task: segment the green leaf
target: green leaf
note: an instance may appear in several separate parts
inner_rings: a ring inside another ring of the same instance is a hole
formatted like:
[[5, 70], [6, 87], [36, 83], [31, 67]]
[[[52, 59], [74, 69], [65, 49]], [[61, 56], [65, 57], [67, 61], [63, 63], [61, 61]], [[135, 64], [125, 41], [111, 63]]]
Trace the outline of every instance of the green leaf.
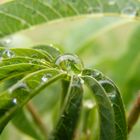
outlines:
[[1, 59], [6, 58], [11, 58], [19, 56], [32, 58], [37, 59], [42, 59], [50, 62], [51, 60], [52, 62], [51, 57], [50, 55], [45, 53], [44, 55], [43, 51], [41, 51], [29, 48], [12, 48], [10, 49], [0, 48], [0, 57]]
[[99, 137], [100, 140], [115, 140], [115, 118], [113, 109], [111, 105], [111, 102], [108, 96], [107, 95], [106, 91], [104, 89], [96, 79], [91, 76], [86, 75], [83, 71], [83, 77], [82, 77], [89, 88], [91, 89], [96, 100], [97, 106], [98, 109], [100, 130]]
[[69, 86], [68, 92], [66, 98], [66, 99], [63, 105], [63, 111], [58, 122], [54, 131], [52, 135], [49, 140], [63, 140], [61, 139], [69, 140], [73, 139], [75, 130], [77, 124], [81, 109], [81, 105], [82, 101], [83, 91], [81, 83], [81, 79], [75, 76], [74, 75], [71, 79], [71, 82]]
[[40, 45], [33, 47], [34, 49], [43, 50], [49, 54], [55, 59], [60, 55], [60, 51], [55, 47], [53, 45], [49, 46], [51, 45]]
[[[42, 68], [43, 67], [39, 65], [29, 64], [24, 63], [22, 64], [16, 64], [5, 66], [0, 67], [0, 79], [1, 81], [0, 82], [5, 79], [9, 79], [16, 76], [27, 73], [28, 72], [34, 71], [38, 70]], [[45, 68], [44, 66], [43, 68]]]
[[106, 91], [107, 95], [109, 98], [113, 106], [115, 117], [116, 134], [115, 140], [126, 140], [127, 138], [127, 125], [126, 121], [125, 112], [121, 96], [118, 89], [114, 83], [108, 78], [105, 76], [100, 72], [96, 70], [93, 70], [87, 69], [82, 72], [85, 74], [91, 76], [96, 79], [99, 83], [104, 89]]
[[123, 8], [127, 8], [131, 3], [125, 6], [123, 1], [122, 3], [121, 0], [119, 0], [113, 4], [111, 4], [106, 0], [104, 1], [106, 2], [101, 2], [97, 0], [93, 2], [94, 1], [89, 0], [85, 1], [86, 0], [79, 0], [75, 1], [69, 0], [60, 1], [56, 0], [52, 1], [46, 0], [29, 0], [31, 1], [23, 0], [13, 0], [13, 1], [5, 3], [0, 6], [0, 20], [1, 18], [0, 27], [0, 37], [4, 37], [5, 36], [24, 29], [32, 27], [32, 26], [51, 21], [56, 19], [60, 19], [65, 17], [69, 17], [86, 14], [99, 13], [121, 13], [122, 10], [124, 14], [130, 14], [139, 15], [139, 13], [137, 9], [139, 2], [132, 0], [133, 7], [134, 12], [132, 13], [126, 12], [128, 11]]
[[30, 74], [26, 76], [22, 79], [12, 86], [7, 90], [2, 93], [1, 92], [0, 99], [0, 132], [2, 131], [5, 126], [18, 109], [19, 109], [25, 104], [33, 97], [45, 88], [45, 87], [58, 79], [62, 78], [66, 75], [62, 73], [61, 74], [58, 70], [52, 69], [44, 69]]

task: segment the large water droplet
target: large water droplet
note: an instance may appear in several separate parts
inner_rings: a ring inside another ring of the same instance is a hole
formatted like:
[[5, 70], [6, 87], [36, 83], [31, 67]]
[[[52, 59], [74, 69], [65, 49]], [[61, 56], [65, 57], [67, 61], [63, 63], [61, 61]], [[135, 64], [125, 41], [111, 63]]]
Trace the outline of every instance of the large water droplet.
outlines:
[[59, 66], [62, 70], [67, 71], [67, 72], [72, 74], [76, 73], [80, 73], [82, 70], [83, 69], [83, 65], [81, 61], [78, 57], [78, 56], [70, 54], [65, 54], [60, 56], [56, 59], [55, 63], [58, 67]]
[[12, 50], [6, 49], [5, 49], [2, 54], [2, 57], [5, 58], [11, 58], [15, 56], [14, 52], [10, 51]]
[[111, 5], [115, 5], [116, 4], [116, 0], [108, 0], [108, 4]]
[[131, 17], [135, 17], [137, 13], [137, 11], [136, 7], [130, 5], [128, 6], [127, 6], [123, 9], [121, 13], [123, 14], [121, 15], [126, 15]]

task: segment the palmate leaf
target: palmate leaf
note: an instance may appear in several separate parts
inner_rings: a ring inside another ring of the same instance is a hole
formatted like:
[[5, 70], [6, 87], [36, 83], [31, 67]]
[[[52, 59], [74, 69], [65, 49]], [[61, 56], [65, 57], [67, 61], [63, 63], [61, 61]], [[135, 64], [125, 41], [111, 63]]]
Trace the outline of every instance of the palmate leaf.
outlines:
[[[83, 78], [94, 94], [97, 102], [100, 121], [100, 132], [99, 136], [100, 140], [106, 140], [111, 139], [117, 140], [121, 138], [122, 140], [126, 140], [126, 128], [127, 130], [125, 119], [124, 110], [120, 95], [115, 85], [110, 80], [105, 77], [100, 73], [96, 71], [88, 70], [83, 70], [82, 77], [78, 74], [81, 70], [81, 63], [77, 56], [68, 54], [63, 55], [59, 55], [59, 52], [52, 56], [53, 52], [57, 52], [56, 48], [51, 48], [51, 49], [55, 51], [49, 52], [50, 46], [47, 53], [47, 47], [37, 47], [35, 49], [21, 49], [17, 48], [9, 49], [10, 54], [15, 54], [17, 55], [12, 55], [11, 59], [7, 58], [8, 55], [3, 55], [5, 51], [2, 47], [1, 50], [1, 75], [0, 79], [2, 82], [11, 81], [7, 79], [17, 78], [18, 80], [7, 86], [0, 95], [0, 133], [7, 123], [11, 120], [15, 113], [19, 110], [33, 97], [39, 93], [49, 85], [59, 79], [67, 80], [71, 80], [69, 87], [62, 92], [69, 90], [67, 94], [65, 94], [64, 103], [62, 101], [63, 111], [50, 139], [56, 139], [60, 140], [64, 137], [69, 140], [73, 138], [80, 111], [82, 98], [82, 83], [81, 78]], [[35, 63], [44, 58], [44, 63], [40, 64]], [[36, 52], [39, 54], [32, 58], [32, 53]], [[20, 78], [17, 74], [24, 73]], [[23, 58], [26, 52], [28, 57]], [[31, 59], [31, 58], [35, 61], [26, 61]], [[32, 68], [28, 69], [30, 65]], [[35, 65], [37, 68], [32, 67]], [[112, 96], [114, 97], [115, 94], [115, 100]], [[19, 58], [19, 61], [16, 59]], [[11, 73], [11, 77], [9, 76]]]
[[[3, 131], [2, 130], [7, 123], [11, 118], [14, 113], [36, 94], [42, 90], [48, 85], [52, 83], [54, 81], [58, 79], [63, 77], [63, 73], [58, 70], [54, 67], [53, 69], [50, 62], [51, 61], [53, 61], [53, 58], [50, 53], [51, 60], [46, 57], [47, 51], [45, 51], [45, 54], [43, 50], [41, 51], [30, 49], [12, 49], [6, 50], [2, 48], [1, 49], [1, 65], [0, 69], [1, 73], [0, 78], [1, 82], [4, 82], [9, 79], [13, 78], [17, 78], [19, 81], [15, 82], [12, 86], [8, 87], [1, 94], [0, 97], [1, 102], [0, 103], [0, 131]], [[43, 64], [33, 64], [42, 61], [42, 59], [44, 59]], [[23, 75], [23, 79], [19, 80], [18, 78], [20, 78], [19, 75]], [[23, 55], [27, 54], [25, 58], [24, 60]], [[10, 54], [14, 54], [15, 55], [10, 56], [8, 55]], [[5, 51], [8, 52], [5, 56]], [[53, 47], [52, 50], [54, 49]], [[10, 57], [12, 58], [7, 58]], [[34, 61], [29, 61], [32, 60]], [[46, 65], [47, 62], [47, 67]]]
[[[0, 117], [0, 127], [1, 131], [17, 110], [21, 108], [29, 100], [38, 93], [42, 90], [48, 85], [58, 79], [62, 78], [67, 75], [54, 66], [54, 59], [60, 55], [58, 51], [52, 51], [52, 48], [46, 50], [46, 46], [38, 46], [33, 49], [14, 49], [6, 50], [1, 48], [0, 52], [0, 56], [2, 56], [1, 71], [1, 82], [5, 82], [9, 79], [13, 78], [19, 78], [20, 75], [21, 80], [14, 83], [2, 92], [0, 96], [0, 104], [1, 108]], [[80, 15], [96, 13], [108, 12], [112, 12], [121, 13], [121, 10], [125, 10], [123, 12], [128, 12], [127, 9], [121, 9], [125, 4], [126, 0], [119, 0], [113, 4], [109, 4], [107, 0], [101, 3], [101, 2], [97, 0], [93, 1], [89, 0], [79, 0], [75, 1], [69, 0], [56, 0], [52, 1], [48, 0], [14, 0], [4, 4], [0, 6], [0, 37], [3, 37], [24, 29], [30, 28], [33, 26], [58, 19]], [[84, 76], [84, 80], [87, 82], [94, 92], [96, 98], [99, 106], [100, 122], [100, 140], [114, 139], [118, 139], [120, 138], [125, 139], [126, 133], [122, 136], [120, 131], [126, 132], [126, 128], [124, 120], [124, 111], [121, 100], [120, 96], [118, 96], [117, 101], [113, 103], [114, 105], [118, 104], [122, 111], [118, 111], [118, 108], [112, 107], [111, 105], [113, 101], [107, 96], [108, 92], [108, 88], [113, 91], [118, 93], [117, 89], [113, 86], [115, 85], [109, 81], [105, 83], [105, 87], [94, 77], [90, 76]], [[69, 96], [71, 102], [65, 105], [69, 108], [65, 108], [63, 113], [65, 117], [60, 119], [56, 128], [57, 132], [53, 134], [56, 138], [61, 130], [66, 130], [67, 124], [72, 119], [76, 122], [78, 120], [71, 113], [67, 116], [65, 113], [66, 110], [71, 110], [69, 111], [80, 109], [70, 105], [75, 104], [78, 100]], [[68, 124], [73, 130], [68, 129], [65, 134], [66, 134], [66, 138], [71, 138], [73, 134], [75, 123], [71, 124]], [[134, 5], [134, 10], [130, 13], [125, 13], [133, 16], [140, 15], [136, 7]], [[74, 94], [79, 92], [77, 87], [71, 87], [69, 94]], [[119, 130], [115, 125], [116, 120], [119, 121]], [[115, 112], [115, 111], [121, 113], [117, 119]], [[102, 94], [104, 95], [98, 98], [98, 93]], [[131, 0], [134, 4], [140, 2]], [[76, 97], [81, 97], [80, 93], [75, 96]], [[120, 119], [121, 114], [123, 116], [121, 120]], [[69, 118], [71, 114], [73, 118], [70, 118]], [[76, 105], [79, 106], [80, 102]], [[106, 120], [106, 116], [109, 116]], [[115, 133], [117, 133], [117, 138], [115, 134]], [[65, 127], [63, 127], [63, 123]], [[94, 89], [93, 86], [94, 83]], [[2, 115], [5, 114], [5, 116]]]
[[[119, 92], [117, 88], [113, 82], [108, 78], [105, 76], [100, 72], [96, 70], [85, 69], [83, 72], [84, 75], [87, 75], [96, 79], [97, 80], [99, 85], [105, 90], [106, 94], [106, 96], [108, 96], [111, 102], [111, 106], [113, 107], [114, 113], [115, 132], [115, 140], [126, 140], [127, 138], [127, 125], [126, 121], [125, 112], [121, 97]], [[105, 116], [107, 120], [109, 118], [111, 118], [106, 116]], [[93, 89], [95, 93], [98, 92], [94, 89]], [[93, 87], [93, 86], [94, 85], [90, 86]], [[100, 96], [99, 94], [98, 96]], [[105, 115], [105, 113], [103, 114]]]
[[[4, 37], [5, 36], [24, 29], [29, 28], [35, 25], [51, 21], [57, 19], [61, 19], [61, 18], [74, 16], [86, 14], [97, 13], [119, 13], [123, 12], [124, 14], [137, 15], [139, 16], [139, 12], [138, 9], [139, 5], [140, 5], [138, 1], [133, 0], [129, 2], [125, 0], [124, 1], [120, 0], [114, 2], [106, 0], [103, 2], [96, 0], [92, 1], [90, 0], [84, 1], [86, 0], [78, 0], [74, 1], [70, 0], [55, 0], [51, 1], [47, 0], [29, 0], [31, 1], [23, 0], [13, 0], [13, 1], [5, 3], [0, 6], [0, 37]], [[131, 11], [133, 12], [129, 12], [129, 5], [130, 5], [133, 4], [132, 10]]]

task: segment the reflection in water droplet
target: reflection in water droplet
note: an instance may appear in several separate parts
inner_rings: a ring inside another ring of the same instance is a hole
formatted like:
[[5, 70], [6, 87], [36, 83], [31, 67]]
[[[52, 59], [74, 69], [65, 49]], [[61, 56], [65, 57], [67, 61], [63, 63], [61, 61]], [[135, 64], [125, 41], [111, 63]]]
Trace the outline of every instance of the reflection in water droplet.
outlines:
[[84, 106], [89, 109], [92, 109], [95, 105], [95, 104], [92, 100], [88, 100], [84, 102]]
[[130, 16], [131, 17], [135, 17], [137, 13], [137, 11], [135, 7], [130, 5], [130, 6], [125, 7], [122, 11], [121, 13], [124, 15]]
[[12, 50], [7, 49], [3, 51], [2, 56], [2, 57], [7, 58], [11, 58], [15, 56], [14, 52], [10, 51]]
[[47, 80], [49, 79], [45, 76], [44, 76], [41, 78], [43, 82], [49, 81]]
[[70, 54], [65, 54], [60, 56], [56, 59], [55, 63], [58, 67], [59, 66], [62, 70], [67, 71], [67, 72], [72, 74], [76, 73], [80, 73], [82, 70], [83, 69], [83, 65], [81, 61], [78, 57], [78, 56]]
[[108, 0], [108, 4], [111, 5], [115, 5], [116, 4], [116, 0]]
[[11, 101], [15, 104], [17, 104], [17, 99], [15, 98]]
[[47, 82], [49, 79], [50, 78], [52, 77], [52, 74], [47, 74], [43, 75], [42, 79], [41, 77], [42, 82]]
[[24, 89], [28, 91], [29, 91], [29, 88], [26, 83], [20, 82], [22, 83], [15, 84], [17, 85], [13, 86], [9, 89], [9, 93], [11, 94], [16, 90], [20, 89]]

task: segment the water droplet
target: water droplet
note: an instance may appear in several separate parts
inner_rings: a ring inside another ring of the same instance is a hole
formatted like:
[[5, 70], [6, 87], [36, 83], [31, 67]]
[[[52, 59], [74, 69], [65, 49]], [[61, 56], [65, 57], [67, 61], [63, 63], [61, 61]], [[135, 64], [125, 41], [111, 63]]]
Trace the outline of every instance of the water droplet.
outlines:
[[46, 63], [45, 59], [41, 59], [40, 62], [44, 64], [46, 64]]
[[93, 71], [92, 75], [94, 78], [99, 80], [103, 78], [102, 73], [100, 71], [94, 70], [94, 73]]
[[112, 92], [108, 94], [109, 98], [114, 99], [116, 98], [116, 93]]
[[92, 100], [88, 100], [84, 102], [84, 106], [88, 108], [88, 109], [92, 109], [95, 105], [95, 104]]
[[122, 15], [126, 15], [131, 17], [135, 17], [137, 13], [137, 9], [133, 6], [131, 6], [131, 5], [126, 7], [122, 10], [121, 14], [122, 12]]
[[11, 58], [15, 56], [14, 52], [10, 51], [12, 50], [6, 49], [5, 49], [2, 54], [2, 57], [7, 58]]
[[26, 83], [20, 82], [22, 83], [19, 83], [13, 86], [9, 89], [9, 93], [11, 94], [16, 90], [20, 89], [24, 89], [28, 91], [29, 91], [29, 88]]
[[43, 83], [47, 82], [49, 79], [50, 78], [52, 77], [52, 74], [47, 74], [43, 75], [43, 77], [41, 79]]
[[44, 76], [41, 78], [43, 82], [49, 81], [47, 80], [49, 79], [45, 76]]
[[17, 99], [15, 98], [11, 101], [15, 104], [17, 104]]
[[10, 36], [11, 37], [7, 37], [1, 40], [0, 43], [1, 44], [6, 47], [10, 47], [9, 46], [12, 42], [12, 37]]
[[81, 61], [78, 57], [78, 56], [70, 54], [65, 54], [60, 56], [56, 59], [55, 63], [58, 67], [59, 66], [62, 70], [67, 71], [67, 72], [72, 74], [76, 73], [80, 73], [82, 70], [83, 69], [83, 65]]
[[108, 0], [108, 4], [111, 5], [115, 5], [116, 4], [116, 0]]

